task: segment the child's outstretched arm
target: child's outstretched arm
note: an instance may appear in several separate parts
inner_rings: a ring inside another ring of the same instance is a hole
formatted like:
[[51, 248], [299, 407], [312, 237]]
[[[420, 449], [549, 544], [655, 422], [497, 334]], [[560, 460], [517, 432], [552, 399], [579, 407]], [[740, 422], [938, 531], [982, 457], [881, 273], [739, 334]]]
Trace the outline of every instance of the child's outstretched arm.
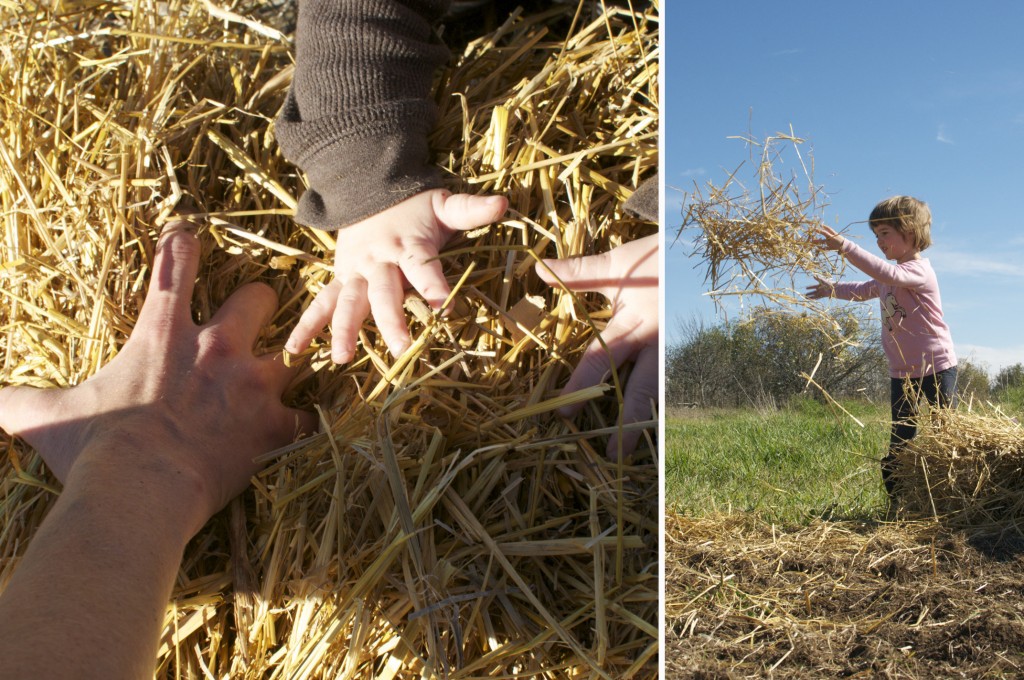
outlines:
[[[913, 261], [900, 264], [892, 264], [870, 253], [852, 241], [845, 238], [829, 227], [823, 226], [816, 229], [821, 236], [818, 243], [822, 248], [839, 252], [854, 266], [872, 278], [875, 282], [899, 286], [912, 289], [924, 285], [927, 279], [923, 269]], [[862, 295], [858, 299], [867, 299]]]
[[290, 337], [286, 347], [294, 353], [303, 350], [326, 324], [332, 326], [332, 359], [340, 364], [353, 359], [359, 327], [370, 313], [391, 353], [398, 356], [411, 342], [402, 305], [403, 291], [411, 285], [437, 309], [450, 291], [435, 256], [457, 230], [474, 228], [501, 218], [507, 205], [502, 197], [450, 196], [444, 191], [438, 170], [431, 162], [427, 139], [437, 117], [431, 94], [434, 72], [450, 57], [447, 48], [436, 38], [434, 27], [450, 4], [449, 0], [301, 0], [296, 37], [296, 67], [292, 85], [276, 124], [276, 135], [286, 156], [305, 171], [310, 186], [300, 198], [296, 221], [325, 231], [339, 229], [334, 260], [335, 280], [320, 292]]
[[[808, 287], [805, 294], [810, 299], [833, 298], [855, 301], [862, 301], [877, 298], [879, 293], [877, 283], [873, 280], [858, 282], [834, 282], [815, 276], [817, 284]], [[815, 229], [820, 237], [815, 242], [817, 246], [825, 250], [830, 250], [845, 253], [853, 244], [827, 225], [823, 225]]]

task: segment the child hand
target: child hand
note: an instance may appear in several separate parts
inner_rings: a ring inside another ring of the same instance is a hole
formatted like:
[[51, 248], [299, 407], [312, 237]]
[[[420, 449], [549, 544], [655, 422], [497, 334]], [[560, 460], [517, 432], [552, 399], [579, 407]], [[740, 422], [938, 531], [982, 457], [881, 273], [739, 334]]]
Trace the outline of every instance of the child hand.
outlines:
[[[596, 338], [590, 345], [561, 393], [566, 394], [601, 382], [610, 371], [610, 363], [620, 368], [624, 362], [634, 358], [634, 369], [625, 388], [621, 422], [626, 425], [652, 418], [651, 403], [657, 399], [658, 389], [659, 283], [658, 234], [621, 245], [607, 253], [585, 257], [563, 260], [545, 260], [535, 266], [538, 275], [549, 285], [558, 285], [557, 277], [568, 289], [579, 292], [597, 292], [612, 300], [612, 318], [601, 334], [610, 356]], [[641, 434], [638, 429], [622, 432], [621, 451], [624, 456], [633, 453]], [[619, 437], [611, 437], [606, 452], [610, 458], [617, 459], [619, 454]], [[571, 416], [580, 410], [584, 404], [576, 404], [562, 410], [562, 415]]]
[[815, 244], [824, 249], [828, 250], [839, 251], [845, 241], [844, 237], [840, 235], [833, 229], [825, 225], [821, 225], [815, 229], [820, 238], [815, 240]]
[[807, 298], [814, 299], [829, 298], [834, 297], [834, 283], [816, 276], [814, 277], [818, 283], [813, 286], [809, 286], [805, 294]]
[[285, 347], [292, 354], [302, 352], [326, 325], [331, 325], [331, 356], [335, 363], [342, 364], [354, 359], [357, 337], [362, 323], [371, 313], [390, 352], [396, 358], [412, 344], [403, 307], [404, 290], [411, 286], [420, 293], [433, 308], [439, 309], [450, 292], [437, 257], [440, 248], [459, 230], [470, 230], [498, 220], [506, 212], [508, 200], [501, 196], [476, 196], [435, 189], [415, 195], [381, 212], [338, 232], [334, 266], [335, 278], [317, 294], [290, 335]]

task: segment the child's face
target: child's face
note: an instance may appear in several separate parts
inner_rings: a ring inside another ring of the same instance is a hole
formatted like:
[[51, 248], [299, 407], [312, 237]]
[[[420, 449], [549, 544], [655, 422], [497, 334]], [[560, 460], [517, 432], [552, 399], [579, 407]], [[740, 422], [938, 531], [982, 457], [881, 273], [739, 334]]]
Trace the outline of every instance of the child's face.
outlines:
[[916, 258], [919, 251], [914, 247], [911, 237], [901, 233], [888, 223], [883, 223], [873, 226], [877, 244], [887, 259], [894, 260], [901, 263]]

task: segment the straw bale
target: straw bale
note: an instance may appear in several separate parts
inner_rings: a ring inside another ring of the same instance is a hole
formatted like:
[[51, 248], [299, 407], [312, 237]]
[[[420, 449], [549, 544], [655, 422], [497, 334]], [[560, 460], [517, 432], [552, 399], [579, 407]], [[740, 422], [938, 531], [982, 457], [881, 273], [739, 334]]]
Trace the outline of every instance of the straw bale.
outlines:
[[[432, 676], [655, 677], [657, 660], [657, 466], [650, 446], [654, 423], [646, 423], [648, 447], [621, 464], [603, 459], [603, 439], [614, 430], [622, 393], [599, 386], [559, 399], [558, 389], [607, 316], [607, 300], [548, 289], [531, 271], [535, 259], [598, 253], [655, 229], [622, 213], [621, 204], [657, 167], [658, 6], [622, 7], [587, 1], [512, 15], [495, 30], [471, 42], [437, 82], [440, 122], [432, 142], [453, 189], [507, 194], [512, 202], [508, 220], [454, 240], [441, 256], [458, 304], [456, 314], [440, 319], [410, 295], [412, 347], [400, 360], [390, 359], [370, 319], [362, 328], [360, 353], [348, 367], [333, 367], [322, 345], [293, 360], [302, 366], [287, 399], [300, 407], [318, 406], [324, 432], [272, 454], [250, 489], [196, 537], [186, 552], [166, 620], [157, 673], [161, 677], [428, 677]], [[259, 351], [278, 352], [301, 311], [329, 276], [332, 235], [295, 226], [290, 217], [303, 181], [276, 148], [273, 121], [290, 79], [289, 3], [132, 0], [115, 2], [4, 3], [0, 10], [0, 383], [52, 387], [79, 384], [117, 354], [137, 318], [160, 226], [175, 210], [188, 205], [206, 220], [193, 316], [203, 322], [237, 285], [257, 279], [272, 285], [282, 307], [260, 340]], [[0, 480], [0, 579], [8, 575], [56, 496], [58, 485], [23, 443], [4, 439]], [[559, 418], [554, 409], [573, 400], [589, 404], [576, 421]], [[523, 314], [522, 301], [541, 297], [542, 313]]]
[[896, 453], [897, 464], [893, 477], [901, 506], [910, 515], [937, 519], [948, 525], [969, 530], [973, 534], [1008, 539], [1024, 538], [1024, 432], [1017, 420], [992, 407], [934, 409], [920, 418], [917, 436]]

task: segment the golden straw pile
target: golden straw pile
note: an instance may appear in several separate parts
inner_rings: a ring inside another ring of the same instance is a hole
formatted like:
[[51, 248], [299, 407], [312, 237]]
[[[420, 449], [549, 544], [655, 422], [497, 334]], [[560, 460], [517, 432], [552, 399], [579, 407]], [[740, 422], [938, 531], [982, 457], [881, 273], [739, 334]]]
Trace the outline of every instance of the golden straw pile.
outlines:
[[[680, 235], [687, 227], [696, 229], [691, 252], [705, 267], [705, 283], [710, 289], [708, 294], [719, 304], [725, 296], [753, 297], [789, 310], [810, 311], [823, 327], [837, 330], [822, 307], [805, 298], [794, 286], [796, 275], [829, 278], [835, 277], [839, 264], [813, 243], [816, 228], [824, 225], [820, 215], [826, 197], [813, 178], [813, 162], [809, 169], [798, 148], [804, 141], [791, 133], [767, 137], [763, 142], [751, 137], [742, 139], [760, 156], [753, 177], [755, 189], [748, 189], [738, 177], [742, 164], [719, 186], [709, 181], [705, 187], [697, 185], [688, 197]], [[800, 171], [783, 175], [779, 168], [792, 159]]]
[[1024, 536], [1024, 430], [1017, 421], [994, 409], [934, 409], [920, 423], [917, 436], [897, 454], [898, 467], [893, 471], [899, 497], [906, 510], [916, 515], [935, 518], [952, 526], [968, 529], [970, 533], [1015, 539]]
[[[603, 457], [605, 438], [614, 427], [621, 396], [600, 386], [560, 399], [557, 390], [607, 315], [607, 300], [548, 289], [531, 271], [536, 258], [598, 253], [657, 229], [623, 214], [621, 204], [657, 168], [658, 7], [615, 8], [589, 1], [528, 16], [519, 13], [468, 46], [438, 81], [440, 123], [433, 142], [454, 189], [505, 193], [511, 200], [509, 219], [451, 242], [442, 262], [459, 299], [458, 313], [439, 320], [414, 296], [408, 300], [415, 344], [394, 362], [367, 321], [358, 358], [342, 369], [329, 364], [321, 347], [304, 357], [289, 400], [321, 413], [323, 433], [273, 454], [250, 490], [214, 519], [188, 548], [169, 609], [156, 672], [158, 677], [656, 677], [657, 667], [657, 469], [650, 442], [630, 461], [612, 464]], [[302, 180], [277, 150], [272, 123], [289, 83], [292, 48], [279, 3], [243, 0], [224, 7], [208, 0], [61, 0], [43, 3], [0, 3], [0, 357], [0, 385], [64, 386], [81, 382], [112, 358], [130, 331], [146, 289], [155, 240], [163, 222], [186, 201], [206, 216], [203, 261], [194, 302], [196, 320], [204, 321], [236, 286], [258, 278], [278, 290], [282, 308], [261, 341], [261, 351], [276, 352], [314, 293], [328, 280], [332, 235], [297, 227], [290, 218]], [[0, 582], [5, 582], [54, 499], [58, 484], [20, 441], [2, 438]], [[570, 401], [590, 402], [573, 422], [556, 416], [555, 408]]]

